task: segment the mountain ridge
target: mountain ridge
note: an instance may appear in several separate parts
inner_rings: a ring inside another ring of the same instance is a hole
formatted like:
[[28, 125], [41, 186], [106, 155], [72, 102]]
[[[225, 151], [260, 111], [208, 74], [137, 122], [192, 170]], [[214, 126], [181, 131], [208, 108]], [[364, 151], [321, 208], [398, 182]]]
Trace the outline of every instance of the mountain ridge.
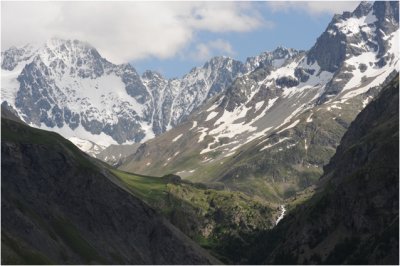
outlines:
[[248, 58], [246, 64], [227, 57], [213, 57], [201, 67], [195, 67], [180, 79], [166, 79], [154, 71], [146, 71], [140, 76], [130, 64], [115, 65], [103, 58], [93, 46], [87, 43], [75, 40], [65, 40], [54, 38], [49, 40], [43, 45], [26, 45], [20, 48], [12, 47], [2, 53], [2, 102], [7, 101], [8, 105], [17, 111], [24, 121], [31, 125], [58, 132], [68, 138], [74, 137], [92, 141], [100, 145], [140, 142], [160, 134], [177, 125], [188, 115], [205, 101], [223, 90], [238, 76], [257, 67], [261, 64], [272, 64], [276, 58], [287, 56], [297, 51], [280, 48], [270, 53], [266, 52], [257, 57]]
[[[382, 9], [395, 10], [396, 3], [376, 2], [372, 5], [366, 5], [363, 16], [357, 17], [360, 12], [348, 12], [335, 17], [321, 36], [342, 36], [346, 53], [335, 72], [325, 71], [317, 62], [318, 56], [312, 63], [313, 50], [300, 53], [287, 60], [279, 68], [263, 67], [237, 78], [227, 90], [213, 98], [189, 117], [188, 121], [144, 144], [124, 162], [120, 169], [146, 174], [174, 173], [191, 180], [205, 182], [221, 182], [231, 188], [261, 195], [268, 195], [276, 200], [280, 200], [301, 189], [314, 183], [322, 172], [322, 168], [333, 154], [349, 124], [356, 116], [377, 94], [385, 81], [398, 73], [398, 23], [395, 18], [386, 17], [390, 23], [385, 34], [376, 35], [381, 29], [382, 18], [376, 17]], [[370, 45], [365, 43], [370, 36], [380, 37], [384, 47]], [[326, 37], [320, 37], [314, 47], [323, 46]], [[384, 50], [388, 52], [380, 56], [379, 50]], [[355, 21], [361, 22], [352, 28]], [[351, 47], [362, 47], [356, 51]], [[336, 35], [330, 31], [335, 29]], [[387, 12], [394, 16], [394, 12]]]

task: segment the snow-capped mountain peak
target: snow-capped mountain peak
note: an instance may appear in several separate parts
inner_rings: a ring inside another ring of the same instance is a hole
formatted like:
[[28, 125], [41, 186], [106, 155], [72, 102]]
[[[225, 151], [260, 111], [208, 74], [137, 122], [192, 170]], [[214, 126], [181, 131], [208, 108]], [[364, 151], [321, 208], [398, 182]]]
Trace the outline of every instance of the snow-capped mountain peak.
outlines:
[[68, 138], [73, 137], [92, 140], [103, 145], [137, 142], [151, 138], [175, 126], [206, 100], [225, 89], [236, 77], [243, 74], [243, 64], [230, 58], [222, 57], [213, 58], [202, 67], [195, 68], [181, 79], [166, 80], [158, 72], [146, 71], [141, 77], [130, 64], [115, 65], [104, 58], [92, 45], [82, 41], [53, 38], [40, 45], [27, 45], [19, 48], [13, 47], [2, 52], [2, 102], [6, 101], [20, 116], [26, 122], [35, 126], [59, 132]]
[[[245, 67], [252, 70], [236, 78], [227, 89], [205, 104], [190, 116], [191, 120], [173, 129], [169, 132], [143, 145], [133, 157], [132, 161], [126, 163], [126, 169], [133, 169], [145, 174], [158, 174], [164, 171], [178, 170], [187, 177], [201, 178], [202, 173], [215, 174], [213, 181], [223, 181], [222, 171], [209, 172], [210, 169], [220, 169], [226, 162], [227, 178], [232, 178], [233, 182], [246, 179], [248, 172], [269, 168], [279, 159], [279, 155], [266, 162], [262, 159], [270, 158], [269, 153], [272, 149], [277, 153], [291, 148], [302, 143], [301, 152], [309, 152], [319, 140], [314, 139], [315, 134], [325, 134], [324, 130], [331, 131], [330, 125], [339, 130], [331, 133], [339, 140], [337, 133], [345, 128], [351, 120], [371, 100], [381, 84], [388, 80], [399, 70], [398, 63], [399, 57], [398, 2], [375, 2], [374, 4], [363, 3], [353, 12], [345, 12], [341, 15], [336, 15], [309, 51], [297, 51], [280, 47], [273, 51], [246, 60]], [[335, 148], [335, 143], [323, 138], [324, 143], [318, 143], [327, 150]], [[260, 161], [248, 164], [248, 159], [260, 156]], [[303, 140], [305, 131], [311, 132], [308, 140]], [[296, 172], [299, 161], [289, 156], [294, 162]], [[187, 165], [198, 168], [198, 172], [188, 168], [183, 169]], [[234, 175], [230, 175], [231, 167], [238, 168]], [[151, 161], [151, 168], [144, 165]], [[312, 123], [318, 113], [316, 124]], [[164, 148], [160, 150], [161, 142]], [[259, 169], [263, 164], [265, 168]]]
[[73, 137], [90, 140], [102, 145], [145, 141], [178, 125], [193, 113], [213, 99], [220, 111], [236, 112], [251, 125], [269, 108], [273, 108], [284, 98], [297, 100], [282, 110], [281, 115], [299, 112], [314, 101], [320, 104], [330, 101], [348, 99], [364, 92], [370, 87], [380, 84], [392, 70], [397, 70], [398, 58], [398, 3], [392, 2], [362, 3], [355, 11], [336, 15], [310, 51], [302, 51], [281, 47], [248, 59], [243, 63], [228, 57], [213, 57], [201, 67], [196, 67], [180, 79], [166, 79], [154, 71], [146, 71], [141, 77], [130, 64], [116, 65], [103, 58], [93, 46], [84, 42], [73, 40], [52, 39], [39, 46], [14, 47], [2, 52], [2, 102], [6, 101], [29, 124], [59, 132], [68, 138]]
[[[356, 8], [354, 12], [345, 12], [341, 15], [337, 15], [328, 26], [325, 32], [318, 38], [317, 42], [308, 53], [308, 60], [312, 62], [316, 61], [320, 65], [322, 69], [335, 73], [335, 78], [330, 81], [327, 85], [324, 93], [318, 101], [323, 102], [356, 85], [362, 85], [360, 83], [362, 76], [381, 76], [373, 83], [368, 86], [375, 86], [384, 81], [386, 76], [380, 75], [386, 71], [390, 73], [393, 70], [397, 69], [398, 59], [397, 49], [398, 45], [398, 3], [392, 2], [363, 2]], [[360, 93], [364, 90], [359, 90]]]

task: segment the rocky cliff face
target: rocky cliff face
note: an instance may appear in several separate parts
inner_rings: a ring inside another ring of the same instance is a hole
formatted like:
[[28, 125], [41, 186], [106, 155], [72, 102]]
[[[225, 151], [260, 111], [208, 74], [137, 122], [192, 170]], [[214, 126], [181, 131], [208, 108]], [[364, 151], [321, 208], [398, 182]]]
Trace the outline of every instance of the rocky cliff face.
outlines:
[[145, 204], [118, 185], [117, 179], [100, 166], [92, 163], [88, 156], [79, 151], [74, 145], [57, 134], [31, 128], [21, 123], [2, 118], [2, 202], [1, 234], [3, 264], [127, 264], [206, 264], [218, 262]]
[[[336, 15], [326, 30], [319, 38], [316, 43], [311, 49], [309, 53], [309, 60], [318, 62], [322, 67], [336, 73], [335, 78], [328, 83], [325, 91], [320, 97], [319, 102], [325, 101], [348, 88], [348, 84], [359, 75], [368, 77], [368, 74], [376, 71], [375, 69], [382, 67], [390, 63], [396, 54], [395, 48], [396, 44], [390, 42], [391, 36], [398, 34], [398, 3], [387, 1], [378, 1], [374, 3], [370, 2], [363, 2], [352, 12], [345, 12], [341, 15]], [[377, 59], [369, 62], [361, 62], [361, 57], [369, 57]], [[355, 56], [359, 60], [350, 59]]]
[[[2, 54], [2, 100], [7, 101], [10, 106], [14, 108], [25, 122], [39, 127], [56, 130], [68, 138], [73, 136], [91, 140], [102, 145], [130, 140], [137, 141], [141, 140], [146, 134], [141, 125], [143, 118], [143, 104], [149, 100], [150, 96], [134, 68], [129, 65], [115, 65], [109, 62], [100, 55], [95, 48], [86, 43], [75, 41], [67, 41], [56, 39], [52, 39], [42, 46], [36, 47], [28, 46], [24, 49], [11, 49]], [[16, 51], [24, 51], [24, 56], [16, 56]]]
[[274, 230], [258, 235], [253, 243], [256, 248], [251, 251], [247, 263], [298, 264], [399, 264], [398, 246], [399, 240], [399, 200], [399, 127], [398, 76], [382, 90], [376, 100], [372, 101], [357, 117], [344, 136], [335, 154], [328, 165], [324, 169], [324, 174], [320, 180], [316, 194], [308, 201], [294, 210], [282, 220]]

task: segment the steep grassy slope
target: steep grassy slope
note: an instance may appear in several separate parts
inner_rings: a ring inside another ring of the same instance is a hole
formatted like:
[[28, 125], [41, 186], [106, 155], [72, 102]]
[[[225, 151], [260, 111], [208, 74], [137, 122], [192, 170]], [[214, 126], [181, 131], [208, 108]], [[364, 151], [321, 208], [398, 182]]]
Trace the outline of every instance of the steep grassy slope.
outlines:
[[74, 145], [57, 134], [28, 127], [22, 123], [2, 118], [1, 138], [2, 158], [1, 164], [2, 176], [1, 193], [2, 199], [1, 232], [2, 264], [161, 264], [200, 264], [219, 263], [212, 257], [148, 206], [105, 176], [106, 172], [100, 165], [96, 165], [83, 153], [78, 150]]
[[399, 264], [399, 145], [399, 81], [397, 76], [389, 85], [384, 88], [378, 98], [367, 106], [357, 117], [344, 136], [339, 147], [330, 162], [324, 169], [324, 174], [320, 180], [317, 192], [311, 199], [297, 207], [283, 219], [275, 229], [248, 238], [250, 244], [245, 248], [237, 249], [246, 263], [287, 264]]
[[252, 198], [242, 193], [207, 188], [202, 184], [195, 184], [185, 181], [180, 180], [178, 176], [170, 175], [162, 177], [156, 177], [144, 176], [132, 174], [118, 170], [112, 170], [113, 173], [121, 179], [133, 193], [161, 212], [176, 226], [183, 232], [204, 247], [208, 249], [219, 258], [225, 262], [231, 263], [232, 254], [226, 248], [226, 239], [234, 241], [239, 245], [243, 245], [241, 235], [245, 235], [273, 227], [275, 221], [278, 215], [278, 206], [269, 204], [262, 200]]

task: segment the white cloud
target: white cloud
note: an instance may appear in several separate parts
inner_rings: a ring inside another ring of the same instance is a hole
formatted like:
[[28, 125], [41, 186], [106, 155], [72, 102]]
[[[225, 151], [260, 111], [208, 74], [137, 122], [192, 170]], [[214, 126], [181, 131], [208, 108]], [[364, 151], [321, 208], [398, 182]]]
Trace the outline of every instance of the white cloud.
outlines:
[[324, 14], [340, 14], [344, 11], [352, 11], [359, 5], [360, 1], [307, 1], [309, 2], [301, 1], [272, 1], [267, 3], [268, 7], [273, 11], [283, 11], [287, 12], [292, 11], [306, 12], [314, 16], [318, 16]]
[[262, 17], [255, 9], [251, 3], [231, 2], [207, 2], [206, 4], [201, 2], [193, 2], [194, 6], [187, 18], [187, 23], [197, 29], [207, 30], [215, 32], [223, 32], [229, 29], [234, 31], [243, 32], [260, 27], [262, 23], [266, 27], [272, 28], [274, 23], [270, 22], [264, 21]]
[[[255, 8], [252, 8], [252, 3], [229, 2], [7, 2], [3, 1], [1, 15], [1, 40], [2, 50], [14, 45], [22, 45], [33, 42], [42, 42], [54, 36], [64, 38], [73, 38], [88, 42], [95, 46], [105, 57], [114, 62], [125, 62], [149, 57], [168, 58], [175, 55], [192, 41], [196, 31], [227, 32], [239, 32], [250, 31], [262, 27], [271, 27], [272, 23], [264, 20]], [[229, 53], [230, 46], [219, 47]], [[214, 45], [213, 49], [220, 49]]]
[[207, 60], [211, 57], [218, 54], [218, 55], [233, 56], [235, 53], [230, 43], [224, 40], [220, 39], [215, 39], [217, 40], [210, 41], [206, 43], [200, 43], [196, 45], [195, 50], [194, 52], [190, 53], [190, 58], [194, 60], [202, 62]]

